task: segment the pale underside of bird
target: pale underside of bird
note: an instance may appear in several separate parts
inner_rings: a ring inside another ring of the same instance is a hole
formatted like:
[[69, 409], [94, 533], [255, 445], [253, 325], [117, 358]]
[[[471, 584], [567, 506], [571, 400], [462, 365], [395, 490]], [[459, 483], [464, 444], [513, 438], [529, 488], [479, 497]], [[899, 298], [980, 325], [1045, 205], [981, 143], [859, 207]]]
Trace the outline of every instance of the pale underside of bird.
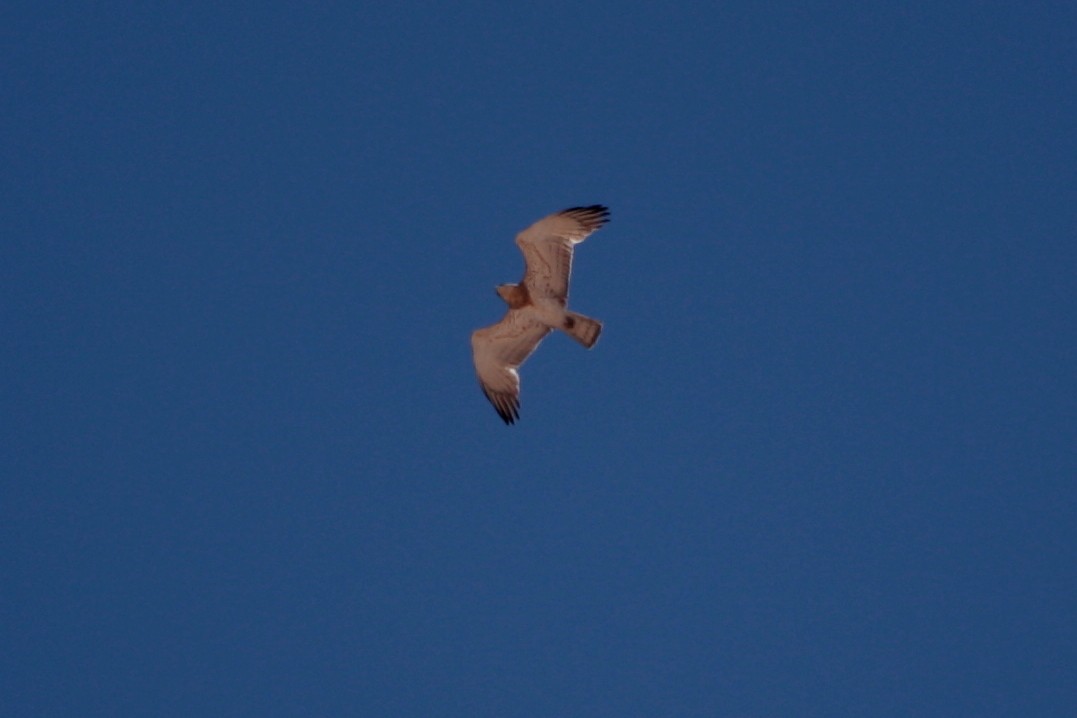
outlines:
[[519, 418], [520, 396], [520, 378], [517, 370], [551, 331], [559, 328], [589, 350], [597, 341], [603, 325], [597, 320], [569, 310], [567, 304], [574, 247], [609, 221], [609, 210], [600, 204], [563, 210], [538, 221], [517, 235], [516, 243], [524, 255], [526, 268], [523, 278], [518, 284], [503, 284], [496, 287], [497, 294], [508, 304], [508, 311], [499, 323], [474, 331], [471, 336], [474, 363], [482, 390], [506, 424], [512, 424]]

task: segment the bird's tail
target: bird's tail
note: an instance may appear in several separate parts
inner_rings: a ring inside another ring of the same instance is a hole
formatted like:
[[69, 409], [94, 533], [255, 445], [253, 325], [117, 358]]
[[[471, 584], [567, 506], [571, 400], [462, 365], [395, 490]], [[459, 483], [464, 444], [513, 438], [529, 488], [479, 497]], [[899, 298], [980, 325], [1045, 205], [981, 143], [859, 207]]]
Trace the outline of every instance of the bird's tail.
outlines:
[[573, 312], [567, 312], [563, 324], [563, 330], [586, 348], [590, 349], [597, 341], [602, 329], [602, 323], [592, 318]]

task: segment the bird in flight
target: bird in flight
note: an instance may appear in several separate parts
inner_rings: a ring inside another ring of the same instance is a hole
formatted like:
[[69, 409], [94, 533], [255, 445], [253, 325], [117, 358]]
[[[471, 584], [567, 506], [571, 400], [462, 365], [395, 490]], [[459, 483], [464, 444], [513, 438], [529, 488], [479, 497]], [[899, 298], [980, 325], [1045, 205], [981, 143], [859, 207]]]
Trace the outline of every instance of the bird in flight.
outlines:
[[602, 329], [600, 321], [566, 309], [574, 246], [609, 221], [609, 210], [600, 204], [566, 209], [543, 218], [517, 235], [516, 243], [525, 256], [525, 274], [519, 284], [499, 284], [495, 290], [510, 308], [497, 324], [476, 330], [471, 336], [474, 363], [482, 390], [506, 424], [513, 424], [519, 417], [520, 380], [517, 370], [552, 330], [560, 329], [588, 349], [594, 346]]

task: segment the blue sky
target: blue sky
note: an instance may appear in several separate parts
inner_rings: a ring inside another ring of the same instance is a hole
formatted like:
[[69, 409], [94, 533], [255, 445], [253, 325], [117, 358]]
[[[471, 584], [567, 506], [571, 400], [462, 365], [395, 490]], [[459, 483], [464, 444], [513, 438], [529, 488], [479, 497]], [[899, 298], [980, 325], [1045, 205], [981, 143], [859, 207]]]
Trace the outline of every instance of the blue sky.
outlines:
[[[623, 3], [183, 4], [97, 4], [17, 3], [2, 11], [0, 172], [3, 443], [0, 489], [0, 706], [4, 715], [745, 716], [1070, 715], [1077, 700], [1077, 403], [1074, 271], [1077, 267], [1077, 13], [1069, 3]], [[506, 428], [477, 389], [467, 335], [502, 316], [494, 284], [518, 279], [523, 264], [512, 237], [531, 222], [564, 206], [608, 204], [613, 222], [578, 248], [571, 304], [606, 323], [601, 342], [588, 353], [563, 336], [550, 337], [523, 369], [522, 421]]]

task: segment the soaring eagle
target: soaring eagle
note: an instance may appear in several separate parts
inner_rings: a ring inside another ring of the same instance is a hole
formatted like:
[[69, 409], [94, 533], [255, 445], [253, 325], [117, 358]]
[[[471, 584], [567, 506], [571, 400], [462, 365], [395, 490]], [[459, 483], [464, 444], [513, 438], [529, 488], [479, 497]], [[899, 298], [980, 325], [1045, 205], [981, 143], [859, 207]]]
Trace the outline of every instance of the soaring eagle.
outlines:
[[517, 284], [500, 284], [495, 291], [510, 307], [499, 323], [474, 331], [471, 336], [474, 363], [482, 390], [507, 425], [519, 418], [520, 379], [516, 369], [532, 354], [544, 337], [554, 329], [560, 329], [590, 350], [596, 342], [603, 326], [598, 320], [567, 310], [568, 290], [574, 246], [609, 221], [609, 210], [603, 205], [570, 208], [545, 217], [517, 235], [516, 243], [523, 253], [526, 266], [523, 279]]

